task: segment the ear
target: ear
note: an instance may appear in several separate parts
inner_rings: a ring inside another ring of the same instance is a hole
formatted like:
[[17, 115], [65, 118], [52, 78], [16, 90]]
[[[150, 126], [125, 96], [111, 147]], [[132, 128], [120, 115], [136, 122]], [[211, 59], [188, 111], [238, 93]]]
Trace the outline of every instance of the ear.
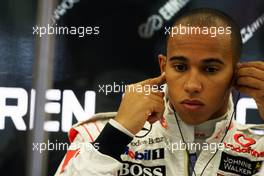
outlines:
[[161, 73], [165, 72], [165, 69], [167, 57], [161, 54], [159, 56], [158, 54], [158, 59]]

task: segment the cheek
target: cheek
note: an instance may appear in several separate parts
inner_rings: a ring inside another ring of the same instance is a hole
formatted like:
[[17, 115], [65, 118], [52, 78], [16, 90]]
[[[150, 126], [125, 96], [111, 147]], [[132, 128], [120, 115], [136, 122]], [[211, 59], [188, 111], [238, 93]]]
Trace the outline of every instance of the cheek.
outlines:
[[165, 71], [166, 75], [166, 81], [168, 85], [177, 85], [182, 83], [183, 81], [184, 83], [184, 77], [183, 75], [176, 72], [175, 69], [168, 66], [167, 66]]
[[233, 74], [230, 72], [226, 73], [225, 73], [215, 77], [213, 77], [211, 78], [213, 79], [205, 81], [211, 86], [208, 86], [208, 88], [221, 92], [225, 92], [226, 91], [230, 88], [231, 88], [232, 84], [232, 78]]
[[173, 89], [179, 89], [178, 86], [179, 88], [182, 83], [181, 77], [174, 73], [172, 72], [174, 71], [168, 70], [166, 73], [166, 81], [168, 86]]
[[208, 84], [209, 83], [206, 89], [205, 88], [205, 92], [207, 99], [211, 101], [211, 105], [216, 104], [217, 104], [225, 99], [229, 97], [230, 90], [231, 86], [232, 76], [230, 76], [230, 74], [226, 76], [222, 76], [217, 79], [215, 79], [209, 82], [208, 80]]

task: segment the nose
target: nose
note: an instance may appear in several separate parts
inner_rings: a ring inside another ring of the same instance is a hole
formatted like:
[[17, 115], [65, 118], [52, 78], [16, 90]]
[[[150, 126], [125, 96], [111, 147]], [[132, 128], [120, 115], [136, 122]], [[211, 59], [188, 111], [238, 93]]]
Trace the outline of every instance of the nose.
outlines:
[[184, 86], [184, 90], [189, 93], [192, 94], [196, 93], [200, 93], [201, 92], [203, 88], [202, 83], [199, 76], [199, 73], [193, 72], [194, 73], [189, 73], [189, 74], [186, 79]]

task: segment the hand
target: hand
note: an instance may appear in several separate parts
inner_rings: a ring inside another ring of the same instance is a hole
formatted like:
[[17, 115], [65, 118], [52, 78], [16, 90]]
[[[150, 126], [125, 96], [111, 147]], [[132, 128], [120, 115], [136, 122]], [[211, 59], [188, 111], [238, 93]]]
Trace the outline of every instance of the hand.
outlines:
[[261, 117], [264, 121], [264, 62], [262, 61], [255, 61], [253, 62], [239, 63], [237, 66], [237, 83], [236, 87], [240, 92], [244, 93], [253, 98], [256, 102]]
[[143, 127], [146, 121], [153, 123], [161, 118], [163, 114], [164, 110], [164, 102], [163, 98], [164, 94], [161, 90], [158, 89], [158, 86], [162, 85], [165, 81], [165, 74], [163, 74], [158, 77], [150, 79], [134, 84], [130, 85], [127, 87], [116, 117], [115, 116], [115, 120], [125, 127], [129, 131], [134, 134], [138, 133]]

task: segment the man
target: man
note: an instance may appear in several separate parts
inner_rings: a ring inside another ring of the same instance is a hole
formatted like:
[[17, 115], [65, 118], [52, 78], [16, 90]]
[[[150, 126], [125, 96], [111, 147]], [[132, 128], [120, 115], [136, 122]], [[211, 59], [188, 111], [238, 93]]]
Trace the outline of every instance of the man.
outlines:
[[[234, 84], [236, 89], [254, 98], [261, 116], [264, 120], [264, 62], [237, 63], [240, 57], [241, 49], [241, 38], [239, 29], [229, 17], [219, 11], [207, 9], [196, 9], [178, 19], [171, 29], [167, 44], [167, 56], [159, 55], [159, 60], [161, 76], [131, 85], [127, 88], [117, 113], [110, 113], [98, 114], [91, 120], [77, 124], [69, 133], [72, 144], [58, 170], [56, 175], [154, 175], [158, 176], [165, 175], [169, 176], [184, 175], [257, 175], [264, 157], [264, 136], [255, 134], [256, 129], [264, 129], [264, 125], [240, 125], [233, 120], [235, 109], [231, 96], [231, 90]], [[165, 93], [156, 87], [164, 84]], [[139, 87], [152, 87], [152, 89], [139, 89]]]

